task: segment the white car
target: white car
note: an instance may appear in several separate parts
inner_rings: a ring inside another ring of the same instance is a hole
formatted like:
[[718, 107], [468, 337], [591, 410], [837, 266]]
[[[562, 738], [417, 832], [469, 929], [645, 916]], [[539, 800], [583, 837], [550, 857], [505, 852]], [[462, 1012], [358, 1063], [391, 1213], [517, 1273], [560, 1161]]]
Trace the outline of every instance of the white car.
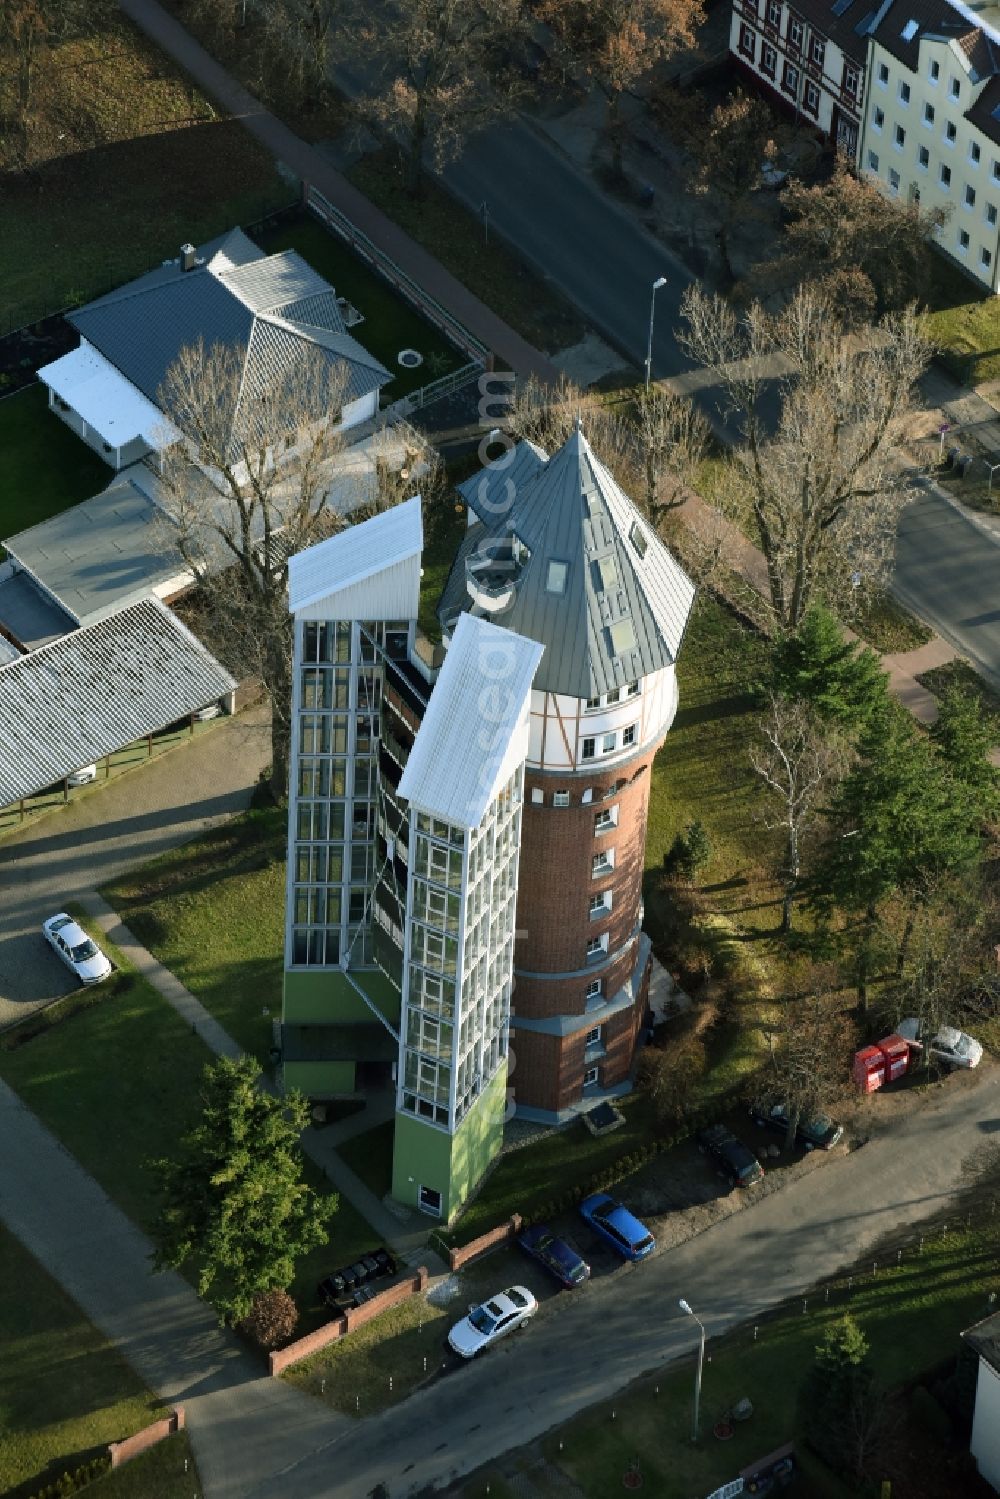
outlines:
[[523, 1286], [515, 1286], [495, 1295], [480, 1305], [471, 1307], [468, 1315], [453, 1327], [448, 1336], [448, 1343], [452, 1350], [462, 1358], [471, 1359], [510, 1332], [527, 1324], [536, 1312], [537, 1304], [531, 1292]]
[[42, 925], [43, 935], [55, 952], [74, 973], [85, 986], [101, 982], [113, 972], [112, 965], [104, 953], [71, 917], [65, 913], [59, 913], [47, 919]]
[[97, 775], [97, 764], [90, 764], [71, 773], [67, 778], [68, 787], [78, 787], [95, 782]]
[[900, 1022], [896, 1029], [898, 1034], [905, 1040], [915, 1045], [926, 1048], [933, 1059], [954, 1068], [972, 1069], [978, 1065], [983, 1055], [983, 1047], [979, 1041], [953, 1027], [944, 1026], [929, 1040], [923, 1040], [923, 1029], [917, 1017], [908, 1017]]

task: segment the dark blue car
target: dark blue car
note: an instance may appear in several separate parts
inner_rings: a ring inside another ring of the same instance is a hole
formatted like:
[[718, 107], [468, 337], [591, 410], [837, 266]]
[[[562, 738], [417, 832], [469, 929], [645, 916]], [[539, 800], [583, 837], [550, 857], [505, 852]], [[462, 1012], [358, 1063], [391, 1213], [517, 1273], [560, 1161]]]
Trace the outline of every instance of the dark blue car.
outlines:
[[645, 1226], [621, 1204], [605, 1193], [598, 1192], [583, 1200], [580, 1205], [580, 1211], [585, 1220], [622, 1256], [631, 1261], [638, 1261], [652, 1253], [655, 1247], [655, 1239]]
[[581, 1284], [590, 1277], [590, 1268], [576, 1249], [568, 1241], [554, 1235], [546, 1225], [538, 1224], [529, 1228], [520, 1236], [518, 1241], [521, 1247], [557, 1279], [563, 1287], [572, 1288]]

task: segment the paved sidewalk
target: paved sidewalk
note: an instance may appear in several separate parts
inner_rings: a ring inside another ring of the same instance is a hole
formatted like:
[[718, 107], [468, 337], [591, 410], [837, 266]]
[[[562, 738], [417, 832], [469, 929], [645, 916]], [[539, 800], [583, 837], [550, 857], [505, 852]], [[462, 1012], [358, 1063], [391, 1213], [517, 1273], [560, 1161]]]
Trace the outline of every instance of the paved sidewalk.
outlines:
[[[336, 1145], [382, 1122], [385, 1115], [381, 1100], [374, 1118], [367, 1109], [344, 1122], [343, 1126], [324, 1129], [307, 1128], [301, 1139], [303, 1150], [320, 1168], [336, 1188], [368, 1222], [379, 1239], [390, 1245], [405, 1263], [426, 1262], [434, 1273], [445, 1268], [435, 1255], [428, 1256], [425, 1246], [429, 1224], [415, 1213], [397, 1217], [337, 1155]], [[215, 1055], [238, 1059], [243, 1050], [196, 998], [140, 942], [98, 893], [91, 891], [81, 893], [78, 899], [100, 928]]]
[[519, 335], [365, 197], [317, 151], [276, 118], [197, 42], [193, 36], [154, 0], [119, 0], [121, 9], [211, 97], [240, 122], [280, 161], [304, 182], [312, 184], [428, 294], [460, 321], [471, 333], [521, 376], [534, 374], [547, 384], [557, 384], [558, 372], [548, 359]]

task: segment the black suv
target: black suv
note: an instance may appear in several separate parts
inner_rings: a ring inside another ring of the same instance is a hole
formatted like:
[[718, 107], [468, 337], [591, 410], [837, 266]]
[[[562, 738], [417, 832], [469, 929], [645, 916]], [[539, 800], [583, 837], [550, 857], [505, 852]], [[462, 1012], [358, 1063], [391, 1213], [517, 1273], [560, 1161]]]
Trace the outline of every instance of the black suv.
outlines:
[[749, 1187], [762, 1181], [764, 1177], [763, 1169], [754, 1153], [725, 1126], [718, 1124], [700, 1130], [697, 1137], [699, 1148], [713, 1156], [722, 1175], [736, 1187]]

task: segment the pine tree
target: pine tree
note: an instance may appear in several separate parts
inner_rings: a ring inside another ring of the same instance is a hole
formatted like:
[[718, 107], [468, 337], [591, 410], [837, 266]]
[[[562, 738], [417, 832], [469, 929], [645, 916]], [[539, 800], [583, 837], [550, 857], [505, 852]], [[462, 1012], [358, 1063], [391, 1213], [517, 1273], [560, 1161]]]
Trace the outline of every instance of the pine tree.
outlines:
[[154, 1235], [154, 1268], [177, 1268], [191, 1260], [198, 1268], [198, 1292], [213, 1304], [222, 1319], [236, 1322], [248, 1316], [257, 1297], [276, 1288], [287, 1289], [294, 1277], [296, 1259], [327, 1238], [327, 1220], [338, 1204], [335, 1196], [319, 1197], [303, 1180], [299, 1136], [308, 1122], [308, 1102], [297, 1093], [279, 1099], [258, 1088], [259, 1068], [253, 1059], [245, 1056], [234, 1062], [224, 1057], [206, 1066], [203, 1076], [203, 1110], [200, 1122], [180, 1140], [172, 1157], [152, 1163], [160, 1179], [162, 1203]]
[[974, 796], [984, 818], [996, 816], [999, 801], [997, 771], [989, 759], [997, 739], [996, 724], [985, 717], [980, 701], [972, 695], [957, 688], [951, 688], [941, 701], [938, 718], [931, 730], [931, 736], [953, 774]]
[[845, 639], [841, 626], [829, 610], [819, 605], [810, 608], [798, 629], [779, 637], [773, 648], [770, 687], [779, 696], [808, 703], [821, 719], [849, 729], [860, 729], [886, 699], [888, 679], [874, 651]]

